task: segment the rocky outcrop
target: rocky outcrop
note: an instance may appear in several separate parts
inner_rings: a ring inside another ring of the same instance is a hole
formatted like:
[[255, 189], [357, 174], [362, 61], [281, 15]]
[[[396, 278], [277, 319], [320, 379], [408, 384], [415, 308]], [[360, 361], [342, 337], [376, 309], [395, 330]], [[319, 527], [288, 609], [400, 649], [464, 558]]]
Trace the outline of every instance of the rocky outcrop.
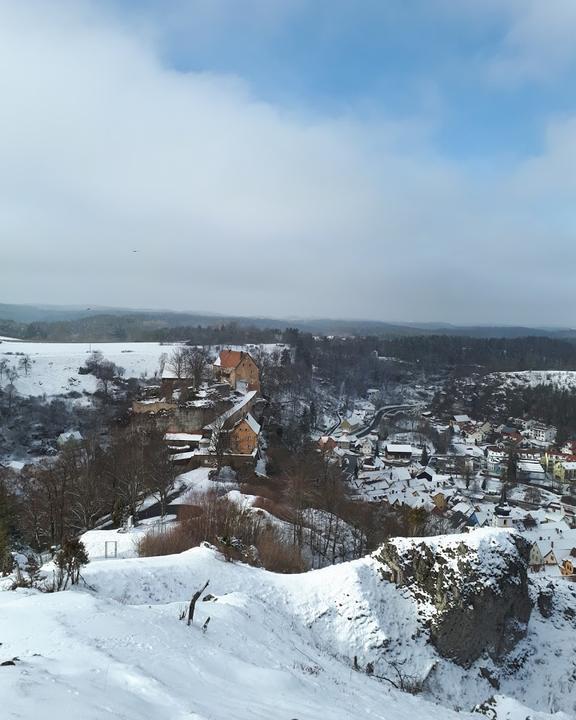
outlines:
[[407, 587], [420, 606], [419, 611], [429, 625], [431, 640], [440, 654], [464, 666], [468, 666], [486, 653], [494, 659], [502, 657], [525, 635], [532, 608], [527, 577], [528, 544], [520, 535], [506, 530], [482, 529], [467, 534], [418, 539], [395, 538], [385, 542], [374, 557], [382, 563], [382, 574], [397, 585]]

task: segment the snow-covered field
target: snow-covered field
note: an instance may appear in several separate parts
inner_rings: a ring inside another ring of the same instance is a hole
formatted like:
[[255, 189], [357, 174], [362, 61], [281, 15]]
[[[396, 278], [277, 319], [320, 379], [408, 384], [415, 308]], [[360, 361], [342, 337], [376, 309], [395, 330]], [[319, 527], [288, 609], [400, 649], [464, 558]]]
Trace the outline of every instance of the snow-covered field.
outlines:
[[[23, 396], [53, 396], [62, 395], [72, 391], [93, 393], [96, 389], [96, 379], [91, 375], [80, 375], [77, 370], [82, 367], [92, 351], [100, 351], [106, 359], [125, 369], [125, 377], [152, 377], [159, 369], [160, 356], [165, 353], [169, 356], [175, 346], [157, 343], [47, 343], [16, 341], [1, 341], [0, 346], [0, 361], [6, 359], [9, 365], [17, 368], [19, 375], [15, 383], [17, 391]], [[32, 363], [28, 374], [18, 367], [22, 355], [28, 355]]]
[[[0, 593], [0, 662], [17, 658], [14, 665], [0, 666], [1, 718], [26, 720], [42, 716], [45, 720], [118, 718], [124, 720], [268, 720], [450, 720], [482, 717], [469, 713], [476, 703], [494, 694], [475, 666], [467, 670], [439, 658], [429, 643], [412, 597], [380, 577], [375, 559], [368, 558], [299, 575], [285, 576], [223, 560], [214, 550], [204, 546], [175, 556], [94, 561], [83, 571], [87, 585], [80, 590], [47, 595], [27, 590]], [[519, 675], [504, 679], [496, 704], [501, 720], [545, 719], [566, 720], [574, 716], [574, 635], [563, 621], [543, 621], [535, 608], [529, 638], [518, 647]], [[397, 661], [405, 674], [428, 678], [428, 688], [420, 695], [401, 694], [388, 682], [365, 674], [367, 663], [374, 663], [374, 674], [396, 678], [388, 660]], [[190, 596], [207, 581], [214, 600], [198, 603], [192, 627], [178, 619]], [[563, 601], [566, 606], [574, 599], [566, 595]], [[201, 626], [211, 617], [205, 633]]]
[[[125, 369], [125, 378], [153, 377], [159, 371], [160, 357], [164, 355], [170, 356], [177, 344], [165, 344], [149, 342], [97, 343], [54, 343], [30, 342], [0, 338], [0, 361], [6, 360], [9, 366], [16, 368], [19, 374], [15, 384], [18, 393], [25, 396], [53, 396], [64, 395], [71, 391], [95, 393], [97, 380], [91, 375], [80, 375], [77, 370], [84, 365], [91, 352], [100, 351], [104, 358]], [[264, 344], [247, 348], [268, 353], [279, 352], [287, 346], [280, 344]], [[23, 355], [28, 355], [32, 362], [28, 375], [18, 366]], [[247, 349], [243, 346], [225, 346], [237, 349]]]

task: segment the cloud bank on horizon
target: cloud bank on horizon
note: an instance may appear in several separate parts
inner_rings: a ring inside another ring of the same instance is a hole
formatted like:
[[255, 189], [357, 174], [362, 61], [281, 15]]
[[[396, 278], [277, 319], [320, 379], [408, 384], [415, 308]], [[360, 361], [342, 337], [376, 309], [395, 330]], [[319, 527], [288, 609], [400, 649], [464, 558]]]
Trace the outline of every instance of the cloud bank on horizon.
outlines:
[[241, 314], [536, 324], [573, 324], [576, 306], [572, 285], [576, 253], [576, 97], [571, 79], [576, 68], [576, 5], [570, 0], [473, 0], [462, 5], [444, 0], [403, 1], [348, 3], [343, 0], [251, 0], [81, 1], [0, 0], [0, 283], [3, 301], [159, 307]]

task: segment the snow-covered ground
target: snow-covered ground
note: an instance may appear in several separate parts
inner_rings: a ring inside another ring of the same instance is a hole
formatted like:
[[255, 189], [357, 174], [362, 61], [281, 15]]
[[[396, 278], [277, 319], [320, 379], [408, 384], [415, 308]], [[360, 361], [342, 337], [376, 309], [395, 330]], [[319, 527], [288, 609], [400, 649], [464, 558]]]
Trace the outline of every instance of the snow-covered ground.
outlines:
[[[104, 358], [125, 369], [125, 377], [152, 377], [159, 369], [160, 355], [165, 354], [170, 355], [175, 346], [156, 343], [49, 343], [13, 341], [0, 343], [0, 361], [4, 359], [18, 370], [19, 375], [15, 383], [17, 391], [23, 396], [53, 396], [62, 395], [72, 391], [93, 393], [96, 389], [96, 378], [91, 375], [80, 375], [77, 370], [84, 365], [91, 352], [100, 351]], [[18, 368], [22, 355], [28, 355], [32, 363], [28, 374]]]
[[[495, 694], [476, 666], [466, 670], [436, 656], [410, 594], [381, 578], [376, 560], [368, 558], [299, 575], [285, 576], [223, 560], [213, 549], [202, 547], [175, 556], [94, 561], [83, 571], [87, 585], [80, 590], [47, 595], [25, 590], [0, 593], [0, 662], [17, 658], [14, 665], [0, 666], [0, 691], [3, 718], [58, 720], [68, 717], [96, 720], [109, 717], [125, 720], [320, 720], [450, 720], [479, 717], [469, 713], [475, 704]], [[504, 679], [495, 703], [501, 719], [566, 720], [574, 716], [574, 633], [560, 614], [551, 622], [543, 619], [535, 608], [529, 636], [517, 649], [519, 671]], [[374, 674], [397, 679], [389, 661], [399, 662], [404, 674], [427, 680], [423, 694], [412, 695], [395, 690], [389, 682], [365, 674], [367, 663], [374, 663]], [[192, 627], [178, 619], [190, 597], [208, 579], [213, 601], [198, 602]], [[557, 592], [564, 610], [575, 600], [566, 582]], [[211, 617], [205, 633], [201, 626]]]
[[523, 371], [504, 373], [494, 373], [486, 377], [496, 379], [502, 384], [508, 387], [529, 387], [546, 386], [559, 390], [576, 391], [576, 371], [550, 370], [545, 371]]
[[[77, 370], [84, 365], [91, 352], [100, 351], [104, 358], [125, 369], [125, 378], [153, 377], [159, 371], [160, 357], [164, 355], [170, 356], [177, 344], [164, 344], [151, 342], [65, 343], [31, 342], [0, 338], [0, 361], [4, 359], [18, 370], [19, 376], [14, 384], [19, 394], [26, 396], [53, 396], [62, 395], [72, 391], [93, 393], [96, 389], [96, 379], [91, 375], [80, 375]], [[279, 344], [265, 344], [256, 346], [229, 346], [238, 349], [254, 349], [270, 354], [282, 351], [286, 346]], [[33, 363], [27, 375], [18, 365], [23, 355], [28, 355]]]

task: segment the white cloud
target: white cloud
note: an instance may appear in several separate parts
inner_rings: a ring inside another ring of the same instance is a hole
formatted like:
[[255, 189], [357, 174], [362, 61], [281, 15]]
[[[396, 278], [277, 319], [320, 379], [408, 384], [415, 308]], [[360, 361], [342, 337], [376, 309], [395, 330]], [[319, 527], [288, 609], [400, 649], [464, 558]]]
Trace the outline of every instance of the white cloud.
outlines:
[[509, 0], [503, 3], [511, 13], [508, 27], [499, 50], [491, 62], [489, 69], [491, 78], [498, 83], [506, 84], [530, 81], [536, 81], [548, 84], [556, 81], [559, 75], [573, 67], [576, 61], [576, 3], [572, 0]]
[[507, 178], [473, 181], [464, 171], [431, 151], [418, 123], [367, 126], [350, 118], [313, 117], [259, 101], [241, 78], [205, 73], [178, 73], [163, 66], [148, 33], [132, 31], [87, 3], [0, 2], [0, 235], [2, 239], [1, 281], [5, 301], [79, 302], [168, 307], [267, 315], [336, 315], [405, 319], [514, 320], [543, 309], [515, 276], [515, 294], [524, 304], [498, 315], [509, 292], [504, 267], [525, 250], [527, 236], [537, 245], [544, 232], [524, 204], [523, 170], [518, 171], [511, 191]]

